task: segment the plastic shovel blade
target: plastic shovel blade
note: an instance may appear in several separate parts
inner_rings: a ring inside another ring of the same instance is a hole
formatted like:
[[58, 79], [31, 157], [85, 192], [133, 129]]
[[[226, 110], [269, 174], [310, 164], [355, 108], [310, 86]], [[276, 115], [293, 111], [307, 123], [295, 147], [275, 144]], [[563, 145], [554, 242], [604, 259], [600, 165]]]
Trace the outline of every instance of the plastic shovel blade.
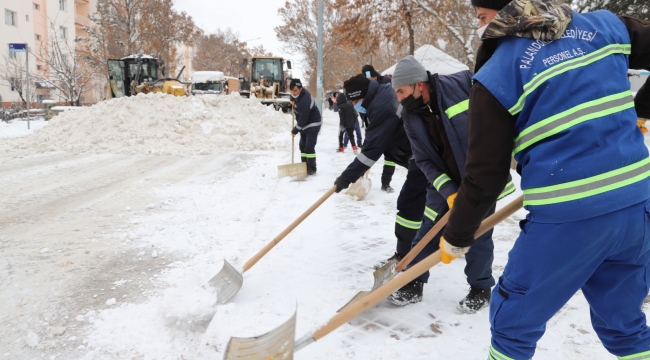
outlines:
[[370, 190], [372, 185], [371, 179], [362, 176], [354, 183], [350, 185], [345, 194], [353, 197], [357, 199], [357, 200], [361, 200], [366, 197]]
[[397, 260], [393, 259], [382, 266], [373, 272], [374, 282], [373, 286], [371, 291], [361, 291], [357, 294], [347, 303], [341, 308], [336, 312], [339, 312], [349, 306], [362, 299], [373, 291], [380, 287], [394, 278], [399, 274], [395, 270], [397, 264]]
[[292, 360], [294, 352], [296, 317], [296, 312], [287, 322], [271, 331], [258, 337], [248, 338], [231, 338], [226, 349], [224, 360]]
[[224, 264], [220, 272], [208, 281], [209, 286], [215, 289], [217, 299], [216, 303], [221, 305], [226, 303], [233, 297], [234, 297], [241, 288], [243, 283], [243, 275], [232, 266], [231, 264], [224, 260]]
[[291, 177], [300, 180], [304, 180], [307, 176], [307, 163], [303, 162], [298, 163], [283, 165], [278, 165], [278, 178], [287, 177]]

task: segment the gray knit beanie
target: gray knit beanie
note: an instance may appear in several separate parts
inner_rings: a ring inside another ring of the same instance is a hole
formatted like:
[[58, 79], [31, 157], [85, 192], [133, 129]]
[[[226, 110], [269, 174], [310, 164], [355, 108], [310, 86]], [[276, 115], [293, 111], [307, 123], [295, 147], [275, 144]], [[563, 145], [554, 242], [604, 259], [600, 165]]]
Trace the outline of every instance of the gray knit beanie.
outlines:
[[411, 54], [398, 62], [392, 77], [392, 87], [395, 88], [420, 82], [425, 82], [430, 81], [426, 70]]

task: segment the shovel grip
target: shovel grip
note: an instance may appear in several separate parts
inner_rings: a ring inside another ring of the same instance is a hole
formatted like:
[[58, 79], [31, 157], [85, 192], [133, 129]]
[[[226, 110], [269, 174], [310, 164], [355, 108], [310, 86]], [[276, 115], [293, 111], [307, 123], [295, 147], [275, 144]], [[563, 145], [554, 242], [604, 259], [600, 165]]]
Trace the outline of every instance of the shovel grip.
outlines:
[[[400, 272], [409, 265], [412, 261], [433, 238], [437, 234], [441, 231], [443, 227], [447, 224], [451, 211], [448, 211], [443, 217], [439, 219], [432, 229], [427, 232], [427, 233], [396, 266], [395, 271]], [[483, 221], [475, 233], [475, 238], [479, 237], [502, 221], [523, 206], [523, 196], [520, 196]]]
[[316, 209], [336, 191], [336, 185], [335, 185], [330, 189], [320, 198], [285, 229], [254, 256], [244, 264], [243, 269], [244, 272], [248, 270], [253, 266], [276, 245], [294, 229]]
[[[318, 340], [345, 323], [349, 321], [413, 280], [440, 262], [441, 262], [441, 252], [439, 248], [438, 250], [401, 274], [351, 305], [347, 306], [336, 315], [330, 319], [328, 323], [316, 331], [312, 336], [314, 340]], [[516, 199], [483, 221], [475, 234], [475, 239], [515, 212], [523, 206], [523, 195]]]

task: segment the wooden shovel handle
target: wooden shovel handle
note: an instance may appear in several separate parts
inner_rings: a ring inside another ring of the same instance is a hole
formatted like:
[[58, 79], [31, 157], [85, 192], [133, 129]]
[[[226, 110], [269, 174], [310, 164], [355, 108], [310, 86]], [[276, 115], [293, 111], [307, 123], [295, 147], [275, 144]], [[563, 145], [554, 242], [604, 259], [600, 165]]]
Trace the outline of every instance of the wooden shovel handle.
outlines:
[[306, 218], [326, 200], [336, 191], [336, 185], [335, 185], [330, 189], [320, 198], [285, 229], [254, 256], [244, 264], [243, 269], [244, 273], [248, 270], [253, 266], [276, 245], [294, 229]]
[[[412, 267], [366, 296], [352, 305], [346, 307], [333, 317], [329, 321], [326, 325], [315, 331], [312, 337], [314, 340], [318, 340], [345, 323], [349, 321], [413, 280], [429, 269], [438, 264], [441, 260], [441, 252], [438, 250], [431, 255], [427, 257]], [[481, 235], [495, 225], [515, 212], [523, 206], [523, 196], [521, 196], [483, 221], [475, 234], [475, 238]]]
[[[409, 252], [397, 265], [395, 269], [397, 272], [401, 271], [409, 265], [412, 261], [433, 238], [437, 234], [438, 234], [447, 223], [451, 211], [448, 211], [434, 226]], [[485, 219], [475, 233], [475, 238], [479, 237], [519, 209], [519, 208], [523, 207], [523, 196], [520, 196], [489, 217]]]

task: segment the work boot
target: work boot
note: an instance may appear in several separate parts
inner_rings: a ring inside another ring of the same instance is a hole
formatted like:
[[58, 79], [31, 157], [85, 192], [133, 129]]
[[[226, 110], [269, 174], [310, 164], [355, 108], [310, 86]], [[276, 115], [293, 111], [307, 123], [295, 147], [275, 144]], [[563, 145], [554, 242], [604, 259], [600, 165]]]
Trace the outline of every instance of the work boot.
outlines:
[[389, 262], [393, 260], [395, 260], [399, 263], [402, 259], [403, 257], [396, 252], [392, 256], [385, 260], [383, 260], [374, 265], [373, 267], [375, 270], [380, 268], [382, 267]]
[[458, 309], [462, 312], [468, 314], [472, 314], [489, 305], [490, 300], [491, 296], [491, 288], [483, 289], [471, 286], [469, 294], [463, 299], [459, 302]]
[[359, 154], [358, 148], [356, 146], [352, 146], [353, 152], [356, 156], [357, 155]]
[[340, 147], [335, 151], [343, 153], [344, 151], [344, 147]]
[[398, 290], [390, 295], [387, 299], [393, 304], [399, 306], [404, 306], [409, 304], [421, 302], [423, 294], [423, 282], [418, 279], [415, 279]]
[[387, 184], [383, 184], [381, 188], [381, 190], [386, 192], [388, 193], [390, 193], [394, 192], [394, 189]]
[[308, 175], [316, 175], [316, 170], [314, 169], [308, 169]]

